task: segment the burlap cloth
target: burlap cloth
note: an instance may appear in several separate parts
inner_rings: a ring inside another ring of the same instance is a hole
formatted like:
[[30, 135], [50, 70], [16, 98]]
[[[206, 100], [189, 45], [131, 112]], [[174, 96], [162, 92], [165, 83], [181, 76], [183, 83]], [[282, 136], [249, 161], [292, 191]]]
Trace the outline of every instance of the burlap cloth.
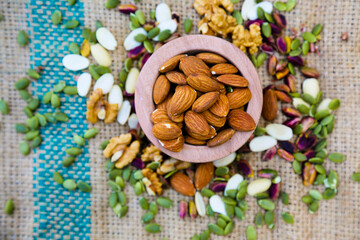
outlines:
[[[346, 161], [340, 165], [327, 161], [325, 165], [327, 169], [336, 169], [339, 175], [340, 183], [338, 195], [335, 199], [328, 201], [321, 201], [319, 211], [311, 216], [300, 199], [308, 190], [302, 185], [299, 177], [294, 174], [291, 165], [278, 157], [267, 163], [259, 161], [259, 154], [251, 154], [245, 155], [255, 170], [266, 167], [277, 169], [283, 178], [283, 188], [290, 196], [290, 205], [285, 206], [278, 202], [276, 230], [271, 231], [263, 227], [258, 230], [258, 239], [360, 239], [359, 183], [352, 181], [351, 176], [354, 171], [360, 171], [360, 165], [358, 159], [360, 144], [358, 120], [360, 116], [360, 69], [357, 65], [360, 61], [360, 39], [359, 35], [360, 25], [360, 2], [356, 0], [337, 1], [335, 0], [299, 1], [294, 11], [285, 14], [288, 21], [288, 28], [299, 27], [303, 22], [308, 30], [319, 22], [324, 24], [321, 42], [319, 46], [320, 55], [312, 54], [306, 58], [310, 64], [321, 72], [320, 85], [326, 97], [341, 99], [342, 105], [336, 114], [336, 124], [334, 132], [329, 138], [328, 151], [346, 153]], [[34, 155], [23, 157], [18, 150], [18, 144], [22, 136], [14, 132], [14, 122], [26, 121], [22, 109], [24, 104], [13, 86], [15, 80], [23, 76], [25, 69], [29, 67], [30, 55], [30, 48], [19, 48], [15, 40], [17, 32], [22, 29], [32, 29], [27, 23], [29, 11], [26, 7], [26, 1], [0, 1], [0, 10], [7, 22], [0, 22], [0, 97], [5, 99], [10, 103], [11, 113], [8, 117], [0, 114], [0, 203], [1, 209], [8, 198], [13, 198], [16, 206], [15, 214], [9, 218], [0, 210], [0, 239], [31, 239], [38, 224], [33, 221], [34, 215], [33, 182]], [[103, 168], [104, 159], [98, 147], [100, 142], [128, 130], [116, 124], [106, 125], [96, 124], [101, 130], [95, 140], [90, 142], [89, 150], [90, 154], [91, 182], [93, 189], [91, 196], [91, 239], [161, 239], [165, 237], [172, 239], [188, 239], [194, 234], [206, 230], [208, 222], [215, 222], [211, 217], [181, 220], [178, 216], [177, 206], [169, 210], [160, 209], [155, 221], [163, 226], [162, 234], [150, 235], [145, 232], [140, 221], [141, 217], [144, 213], [139, 207], [131, 187], [127, 187], [125, 192], [129, 200], [129, 214], [124, 218], [119, 220], [108, 206], [109, 189], [106, 184], [106, 174]], [[99, 19], [113, 32], [119, 41], [123, 41], [129, 31], [128, 26], [128, 16], [122, 15], [115, 10], [109, 11], [103, 8], [104, 1], [84, 1], [85, 25], [94, 27], [95, 20]], [[250, 207], [245, 221], [236, 221], [234, 232], [226, 239], [245, 239], [245, 230], [249, 223], [253, 223], [253, 216], [259, 210], [254, 201], [248, 197]], [[170, 5], [172, 10], [178, 12], [182, 20], [189, 16], [195, 23], [200, 19], [192, 7], [192, 0], [184, 1], [165, 1]], [[118, 47], [113, 54], [114, 61], [113, 70], [117, 75], [125, 58], [123, 47]], [[146, 14], [161, 1], [143, 1], [137, 4]], [[283, 222], [280, 213], [287, 210], [294, 216], [295, 222], [292, 226]], [[165, 191], [164, 195], [174, 200], [176, 204], [181, 199], [189, 199], [171, 191]], [[258, 71], [264, 87], [270, 80], [263, 67]], [[340, 39], [343, 32], [348, 32], [349, 39], [346, 43]], [[299, 86], [303, 77], [297, 76]], [[218, 236], [211, 239], [224, 239]], [[183, 33], [182, 26], [179, 31]]]

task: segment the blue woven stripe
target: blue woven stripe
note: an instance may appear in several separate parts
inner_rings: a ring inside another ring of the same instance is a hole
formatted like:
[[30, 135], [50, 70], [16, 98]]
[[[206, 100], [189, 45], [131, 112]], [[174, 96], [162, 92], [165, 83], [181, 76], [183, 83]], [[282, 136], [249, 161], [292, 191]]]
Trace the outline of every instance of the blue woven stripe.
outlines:
[[[87, 128], [85, 112], [86, 112], [86, 99], [75, 96], [69, 96], [61, 93], [61, 106], [60, 110], [69, 116], [70, 122], [50, 124], [40, 130], [43, 142], [37, 151], [38, 157], [34, 159], [33, 179], [35, 205], [34, 220], [35, 224], [33, 236], [34, 239], [90, 239], [91, 220], [90, 215], [91, 202], [89, 193], [83, 193], [77, 190], [69, 192], [52, 180], [52, 175], [55, 170], [63, 175], [64, 179], [68, 178], [90, 182], [89, 154], [86, 145], [83, 149], [83, 153], [77, 158], [73, 166], [66, 168], [62, 167], [61, 162], [66, 155], [64, 149], [77, 145], [71, 140], [74, 133], [82, 135]], [[60, 81], [65, 81], [66, 85], [73, 86], [77, 84], [74, 78], [75, 74], [64, 69], [61, 63], [63, 56], [69, 53], [68, 46], [72, 41], [81, 44], [81, 28], [71, 29], [65, 29], [62, 25], [68, 20], [77, 19], [83, 27], [84, 20], [83, 3], [78, 2], [71, 8], [66, 1], [31, 0], [28, 6], [31, 10], [29, 25], [32, 29], [31, 67], [44, 66], [43, 75], [32, 85], [33, 95], [43, 96], [48, 91], [52, 89], [54, 85]], [[63, 17], [62, 24], [56, 26], [51, 23], [51, 14], [56, 10], [61, 10]], [[43, 113], [56, 111], [49, 105], [41, 104], [39, 112]]]

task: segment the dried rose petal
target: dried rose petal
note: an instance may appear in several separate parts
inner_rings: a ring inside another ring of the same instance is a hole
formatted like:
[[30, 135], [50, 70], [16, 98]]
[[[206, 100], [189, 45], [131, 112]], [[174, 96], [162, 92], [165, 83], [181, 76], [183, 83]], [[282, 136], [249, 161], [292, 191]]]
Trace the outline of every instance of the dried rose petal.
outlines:
[[292, 162], [294, 161], [294, 158], [292, 154], [283, 149], [278, 149], [277, 152], [278, 155], [282, 158], [287, 161]]
[[269, 195], [270, 199], [274, 200], [275, 199], [279, 197], [281, 188], [281, 182], [280, 182], [276, 184], [272, 184], [269, 189]]
[[315, 52], [315, 44], [314, 43], [310, 43], [310, 52], [313, 52], [311, 53]]
[[302, 58], [298, 56], [288, 56], [287, 58], [289, 61], [290, 62], [295, 65], [298, 66], [303, 66], [304, 64], [304, 62]]
[[247, 160], [241, 160], [238, 162], [238, 166], [241, 171], [247, 176], [249, 177], [253, 177], [254, 175], [253, 169], [252, 168]]
[[307, 116], [309, 117], [305, 117], [301, 120], [302, 128], [303, 126], [302, 130], [303, 134], [305, 132], [314, 124], [315, 120], [313, 117]]
[[295, 77], [291, 74], [290, 74], [286, 77], [285, 82], [285, 84], [289, 86], [290, 90], [290, 92], [296, 92], [296, 88]]
[[262, 169], [258, 171], [258, 175], [259, 177], [272, 179], [276, 177], [278, 174], [278, 172], [272, 169]]
[[281, 14], [277, 13], [273, 13], [273, 17], [275, 22], [277, 26], [283, 29], [286, 28], [287, 23], [286, 20], [285, 16]]
[[142, 54], [146, 52], [146, 49], [141, 45], [132, 49], [128, 52], [128, 58], [135, 59], [139, 58]]
[[188, 203], [185, 201], [180, 201], [179, 206], [179, 215], [181, 219], [183, 219], [187, 216], [188, 210]]
[[[274, 55], [270, 57], [268, 61], [267, 68], [269, 74], [273, 76], [274, 74], [275, 76], [276, 70], [277, 60], [276, 55], [275, 57]], [[267, 88], [266, 90], [268, 90]]]
[[283, 70], [287, 67], [288, 63], [288, 61], [281, 60], [281, 62], [280, 60], [276, 66], [276, 71], [278, 72]]
[[296, 143], [296, 144], [299, 150], [302, 151], [307, 150], [313, 146], [316, 142], [316, 137], [312, 135], [311, 136], [307, 135], [309, 134], [303, 133], [297, 138]]
[[189, 204], [189, 214], [191, 218], [195, 219], [197, 216], [197, 211], [196, 206], [194, 201], [190, 201]]
[[314, 150], [311, 149], [307, 151], [303, 154], [307, 157], [307, 161], [308, 160], [311, 158], [315, 157], [316, 154]]
[[263, 162], [264, 161], [268, 161], [271, 160], [276, 153], [277, 148], [276, 147], [276, 146], [273, 147], [265, 151], [262, 157]]
[[281, 28], [280, 28], [274, 24], [270, 23], [271, 29], [272, 34], [276, 35], [280, 35], [282, 32]]
[[250, 20], [246, 22], [245, 26], [247, 29], [251, 26], [249, 25], [256, 24], [260, 26], [264, 23], [264, 21], [259, 19], [258, 19], [254, 20]]
[[301, 113], [296, 109], [289, 107], [284, 107], [283, 106], [282, 111], [286, 116], [291, 117], [300, 117], [301, 115]]
[[279, 84], [281, 85], [277, 85], [276, 88], [278, 90], [288, 93], [290, 92], [290, 88], [285, 84]]
[[287, 141], [278, 141], [278, 143], [280, 147], [281, 148], [292, 154], [295, 152], [296, 148], [295, 144], [291, 143], [293, 142]]
[[226, 182], [212, 182], [209, 187], [212, 191], [217, 192], [223, 192], [226, 186]]
[[290, 103], [292, 102], [292, 100], [290, 96], [286, 93], [282, 91], [275, 90], [274, 92], [275, 92], [277, 99], [283, 102]]
[[289, 119], [283, 122], [282, 124], [287, 126], [291, 128], [293, 128], [300, 123], [301, 119], [299, 118], [292, 118], [294, 119]]
[[309, 186], [312, 185], [316, 177], [316, 171], [314, 165], [308, 162], [307, 161], [304, 165], [303, 172], [303, 183], [305, 186]]
[[260, 46], [260, 50], [263, 52], [267, 53], [268, 54], [272, 54], [274, 50], [270, 45], [266, 43], [262, 43]]
[[[137, 169], [141, 169], [145, 168], [145, 163], [139, 158], [135, 158], [131, 163], [131, 165], [137, 168]], [[135, 130], [134, 128], [133, 130]]]
[[284, 38], [280, 37], [279, 36], [276, 40], [276, 42], [278, 50], [281, 54], [285, 54], [287, 50], [287, 46], [285, 41]]

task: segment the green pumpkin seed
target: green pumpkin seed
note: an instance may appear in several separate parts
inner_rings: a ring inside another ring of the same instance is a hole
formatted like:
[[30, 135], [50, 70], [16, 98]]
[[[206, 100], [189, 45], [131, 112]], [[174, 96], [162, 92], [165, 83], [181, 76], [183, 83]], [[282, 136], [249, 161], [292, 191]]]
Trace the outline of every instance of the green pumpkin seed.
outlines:
[[259, 200], [258, 201], [258, 205], [262, 208], [266, 210], [267, 210], [271, 211], [275, 209], [275, 205], [273, 201], [269, 199], [261, 199]]
[[77, 182], [77, 186], [80, 191], [89, 193], [90, 191], [91, 193], [92, 188], [88, 183], [81, 181], [83, 180], [78, 180]]
[[327, 143], [327, 140], [325, 139], [323, 139], [317, 143], [314, 148], [314, 151], [317, 152], [321, 151], [322, 149], [326, 147]]
[[228, 197], [223, 197], [222, 200], [224, 203], [232, 206], [236, 206], [237, 202], [232, 198]]
[[213, 223], [209, 223], [208, 226], [209, 231], [217, 235], [224, 235], [224, 230], [219, 226]]
[[147, 210], [149, 209], [149, 205], [148, 201], [145, 197], [141, 197], [139, 200], [139, 204], [140, 206], [143, 210]]
[[251, 54], [253, 55], [250, 55], [250, 59], [255, 67], [257, 67], [257, 60], [255, 54]]
[[41, 136], [38, 136], [36, 137], [32, 140], [31, 145], [32, 148], [36, 148], [41, 144], [42, 140]]
[[61, 103], [60, 100], [59, 96], [54, 93], [51, 95], [51, 103], [52, 107], [57, 108], [59, 108]]
[[114, 208], [118, 202], [118, 197], [116, 193], [114, 192], [112, 192], [109, 196], [109, 204], [111, 208]]
[[320, 200], [324, 198], [323, 197], [322, 194], [318, 191], [314, 189], [310, 189], [312, 190], [309, 190], [309, 194], [312, 198], [316, 200]]
[[308, 94], [305, 93], [301, 95], [303, 100], [308, 103], [310, 104], [314, 104], [315, 103], [315, 99], [309, 94]]
[[323, 164], [324, 163], [324, 159], [316, 157], [312, 157], [314, 158], [310, 158], [309, 161], [310, 163], [319, 164]]
[[105, 149], [110, 142], [109, 140], [107, 140], [103, 141], [100, 145], [100, 149], [103, 150]]
[[229, 216], [231, 219], [235, 214], [235, 212], [234, 205], [230, 205], [225, 203], [225, 211], [228, 217]]
[[148, 33], [147, 36], [148, 39], [152, 39], [160, 33], [160, 29], [157, 27], [152, 28]]
[[255, 226], [249, 225], [246, 230], [246, 236], [247, 240], [256, 240], [257, 238], [257, 233], [255, 228], [253, 227]]
[[83, 138], [80, 136], [76, 134], [74, 134], [73, 139], [76, 144], [80, 146], [81, 146], [85, 145], [85, 141], [84, 138]]
[[264, 10], [260, 7], [257, 7], [257, 13], [258, 19], [265, 20]]
[[126, 205], [127, 201], [126, 197], [124, 192], [120, 191], [121, 192], [117, 192], [118, 197], [119, 201], [119, 202], [122, 206]]
[[140, 26], [139, 22], [135, 14], [134, 13], [130, 13], [130, 21], [133, 27], [135, 28], [139, 28]]
[[77, 87], [75, 86], [66, 86], [63, 90], [64, 93], [68, 95], [76, 95], [77, 93]]
[[5, 115], [9, 114], [9, 110], [8, 103], [4, 100], [0, 99], [0, 109], [1, 113]]
[[239, 202], [238, 200], [238, 208], [239, 206], [241, 210], [246, 211], [248, 210], [248, 205], [244, 200], [240, 200]]
[[97, 66], [93, 65], [95, 70], [98, 74], [102, 75], [106, 73], [111, 73], [111, 69], [108, 67], [103, 66], [101, 65]]
[[167, 29], [162, 31], [161, 31], [158, 36], [158, 41], [161, 42], [162, 42], [168, 39], [171, 35], [171, 31]]
[[307, 158], [304, 154], [300, 152], [297, 152], [293, 154], [293, 155], [295, 159], [295, 160], [300, 161], [302, 162], [307, 160]]
[[83, 28], [82, 33], [83, 38], [89, 41], [89, 40], [91, 33], [91, 29], [87, 28]]
[[195, 234], [190, 240], [200, 240], [200, 235], [199, 234]]
[[63, 178], [59, 172], [54, 172], [53, 175], [53, 179], [56, 183], [61, 184], [63, 184]]
[[57, 121], [53, 115], [52, 113], [45, 113], [44, 115], [47, 121], [51, 123], [56, 123]]
[[215, 171], [215, 175], [217, 176], [221, 176], [221, 177], [227, 174], [228, 174], [229, 170], [228, 168], [223, 166], [224, 167], [218, 167]]
[[274, 223], [275, 219], [275, 215], [273, 211], [266, 211], [264, 215], [264, 219], [265, 223], [269, 229], [274, 229], [275, 225]]
[[313, 184], [314, 185], [322, 185], [325, 179], [326, 179], [326, 175], [324, 174], [318, 174]]
[[22, 30], [18, 32], [17, 37], [17, 41], [20, 46], [24, 47], [24, 46], [28, 45], [29, 42], [28, 37], [25, 31], [23, 30]]
[[29, 144], [25, 141], [21, 141], [23, 142], [20, 142], [19, 149], [22, 154], [26, 156], [27, 155], [30, 153], [30, 148]]
[[304, 41], [302, 45], [302, 52], [304, 56], [305, 54], [305, 57], [308, 53], [310, 49], [310, 45], [308, 41]]
[[66, 179], [63, 183], [63, 187], [66, 189], [71, 191], [76, 189], [77, 187], [77, 185], [73, 179]]
[[28, 126], [22, 123], [16, 123], [15, 126], [15, 131], [19, 133], [25, 133], [29, 132], [29, 130]]
[[302, 49], [301, 48], [297, 48], [297, 49], [290, 51], [289, 56], [298, 56], [302, 53]]
[[333, 189], [329, 188], [325, 189], [325, 190], [323, 194], [323, 198], [326, 200], [329, 200], [335, 197], [337, 193], [337, 191]]
[[295, 92], [293, 93], [289, 93], [287, 94], [294, 98], [297, 97], [295, 98], [300, 98], [301, 96], [299, 93]]
[[335, 110], [339, 108], [341, 103], [340, 104], [340, 100], [338, 99], [334, 99], [329, 103], [328, 108], [331, 110]]
[[152, 53], [153, 53], [154, 49], [153, 46], [151, 42], [147, 40], [146, 39], [143, 43], [144, 46], [147, 51], [147, 52]]
[[261, 52], [257, 57], [257, 67], [259, 67], [263, 64], [267, 57], [267, 54], [263, 52]]
[[[55, 85], [53, 89], [55, 93], [56, 92], [60, 92], [63, 91], [63, 90], [66, 86], [65, 82], [63, 81], [61, 81]], [[79, 51], [80, 53], [80, 48]]]
[[63, 159], [62, 164], [64, 167], [68, 167], [74, 163], [75, 159], [74, 157], [67, 157]]
[[72, 156], [76, 156], [80, 154], [81, 154], [82, 150], [80, 148], [74, 147], [72, 147], [67, 149], [66, 148], [65, 152], [70, 155]]
[[304, 32], [302, 35], [303, 39], [311, 43], [317, 42], [315, 41], [317, 40], [315, 35], [309, 32]]
[[98, 29], [104, 27], [101, 21], [100, 20], [96, 20], [95, 25], [96, 29]]
[[97, 80], [100, 78], [100, 74], [96, 71], [96, 68], [94, 64], [91, 64], [89, 67], [89, 72], [94, 79]]
[[261, 136], [265, 134], [266, 133], [266, 129], [261, 127], [257, 127], [254, 132], [255, 136]]
[[294, 67], [292, 63], [288, 62], [288, 66], [289, 70], [292, 75], [296, 75], [296, 72]]
[[[77, 43], [74, 42], [70, 44], [69, 47], [69, 51], [74, 54], [80, 54], [80, 48]], [[60, 91], [56, 91], [54, 92], [58, 92]], [[60, 92], [62, 90], [61, 88]]]
[[92, 128], [88, 129], [84, 134], [84, 138], [86, 139], [89, 139], [95, 137], [98, 133], [98, 129], [96, 128]]
[[343, 162], [345, 160], [345, 156], [343, 154], [339, 153], [330, 153], [328, 157], [332, 162], [339, 163]]
[[139, 27], [134, 26], [132, 22], [129, 22], [129, 29], [132, 31], [138, 28]]
[[37, 130], [35, 131], [30, 131], [26, 133], [24, 138], [26, 138], [24, 139], [28, 141], [32, 140], [39, 135], [39, 131]]
[[231, 220], [231, 218], [229, 216], [221, 214], [220, 214], [217, 216], [223, 219], [227, 222], [230, 222]]
[[287, 223], [289, 224], [293, 224], [294, 222], [293, 217], [289, 214], [291, 213], [285, 212], [284, 211], [281, 215], [283, 220]]
[[161, 164], [158, 162], [151, 162], [150, 164], [146, 165], [146, 169], [147, 168], [154, 170], [155, 170], [159, 167], [160, 167]]
[[200, 236], [199, 240], [208, 240], [210, 236], [210, 231], [208, 230], [206, 230], [202, 232]]
[[77, 0], [68, 0], [69, 5], [72, 6], [76, 3]]
[[296, 4], [296, 0], [288, 0], [286, 3], [286, 11], [288, 11], [288, 12], [295, 8]]
[[61, 122], [65, 122], [69, 121], [69, 119], [65, 113], [60, 112], [56, 112], [53, 114], [56, 120]]
[[316, 24], [312, 30], [312, 34], [316, 36], [318, 36], [322, 30], [322, 24], [317, 24], [317, 26]]
[[120, 186], [121, 190], [122, 189], [125, 187], [125, 183], [122, 177], [120, 176], [116, 176], [115, 179], [116, 184]]
[[309, 204], [313, 202], [313, 198], [311, 196], [307, 195], [302, 197], [302, 202], [307, 203], [305, 204]]
[[322, 150], [316, 153], [315, 157], [318, 157], [324, 159], [327, 157], [328, 151], [326, 149], [322, 149]]
[[142, 223], [148, 223], [152, 220], [154, 219], [154, 214], [152, 212], [149, 212], [145, 213], [142, 217]]
[[321, 165], [315, 165], [314, 167], [316, 171], [320, 174], [325, 174], [326, 173], [326, 169]]
[[333, 121], [334, 121], [334, 115], [330, 114], [330, 115], [322, 119], [320, 123], [321, 123], [321, 125], [325, 126], [329, 124]]
[[286, 4], [282, 2], [278, 1], [276, 1], [276, 3], [275, 1], [273, 5], [274, 7], [274, 8], [280, 11], [286, 11], [287, 9]]
[[261, 227], [264, 223], [264, 218], [261, 212], [258, 212], [255, 216], [254, 220], [254, 224], [258, 227]]
[[321, 129], [322, 129], [322, 125], [317, 125], [312, 132], [315, 136], [316, 134], [320, 133]]
[[79, 24], [80, 23], [76, 20], [70, 20], [66, 22], [64, 26], [66, 29], [71, 29], [76, 28]]
[[201, 195], [208, 198], [212, 197], [215, 193], [211, 190], [207, 188], [203, 188], [201, 191]]
[[146, 40], [147, 36], [144, 34], [140, 34], [142, 33], [138, 34], [134, 37], [134, 40], [138, 42], [142, 42]]
[[126, 181], [128, 181], [130, 179], [131, 173], [131, 169], [128, 167], [127, 167], [123, 169], [122, 178]]
[[27, 78], [22, 78], [18, 80], [17, 80], [14, 85], [17, 90], [22, 90], [28, 87], [30, 83], [30, 80]]
[[[192, 20], [188, 18], [186, 18], [184, 22], [184, 29], [185, 33], [189, 34], [191, 31], [193, 24]], [[234, 15], [235, 10], [233, 13], [233, 17]], [[239, 20], [235, 17], [237, 21]]]
[[157, 214], [158, 210], [157, 204], [155, 202], [151, 202], [149, 205], [149, 211], [153, 213], [155, 216]]
[[135, 13], [136, 17], [137, 17], [138, 21], [141, 25], [144, 25], [146, 20], [144, 14], [141, 10], [137, 10]]
[[136, 180], [140, 180], [144, 177], [141, 170], [138, 170], [134, 172], [134, 176]]
[[356, 172], [352, 174], [352, 180], [359, 182], [360, 182], [360, 172]]
[[47, 121], [44, 115], [40, 114], [41, 113], [37, 113], [34, 115], [38, 118], [40, 126], [42, 126], [42, 127], [46, 126], [47, 122]]
[[39, 121], [37, 117], [35, 116], [32, 117], [27, 119], [26, 122], [28, 126], [29, 126], [31, 130], [34, 130], [38, 128], [39, 126]]
[[319, 202], [315, 200], [315, 201], [312, 202], [309, 206], [309, 213], [313, 214], [318, 210], [319, 206]]
[[273, 19], [272, 15], [266, 12], [264, 14], [266, 20], [271, 23], [274, 23], [274, 19]]
[[210, 217], [214, 217], [215, 214], [212, 209], [210, 205], [207, 205], [206, 208], [206, 214]]
[[12, 215], [14, 211], [14, 209], [15, 207], [12, 199], [10, 199], [6, 201], [4, 209], [5, 214], [10, 215]]
[[49, 103], [51, 101], [51, 97], [53, 93], [54, 92], [50, 91], [46, 93], [42, 98], [42, 103], [45, 104]]
[[[111, 162], [110, 160], [107, 160], [104, 165], [104, 167], [105, 171], [109, 172], [113, 170], [115, 167], [115, 162]], [[114, 177], [115, 178], [111, 180], [113, 180], [116, 178]], [[121, 172], [122, 174], [122, 171]]]
[[238, 191], [236, 196], [236, 200], [238, 201], [245, 198], [247, 191], [247, 181], [243, 181], [239, 184], [238, 189]]
[[330, 188], [335, 189], [337, 188], [338, 184], [338, 175], [336, 171], [335, 170], [331, 170], [329, 173], [328, 177], [328, 181]]
[[28, 102], [29, 101], [31, 100], [31, 96], [27, 90], [19, 90], [19, 94], [22, 99]]
[[29, 102], [27, 107], [31, 110], [34, 111], [37, 109], [40, 103], [39, 99], [37, 98], [32, 98]]
[[61, 23], [62, 15], [60, 11], [59, 10], [55, 10], [51, 16], [51, 20], [54, 25], [59, 25], [57, 24]]
[[333, 130], [335, 125], [335, 121], [330, 122], [327, 126], [327, 130], [328, 134], [331, 134]]
[[156, 10], [151, 9], [150, 12], [150, 17], [151, 19], [155, 19], [156, 12], [154, 11]]
[[113, 209], [114, 213], [120, 218], [124, 217], [127, 213], [128, 211], [128, 207], [126, 206], [120, 206], [122, 205], [118, 203]]
[[235, 199], [237, 194], [237, 190], [235, 189], [231, 189], [226, 191], [226, 195], [233, 199]]
[[238, 219], [243, 220], [245, 220], [245, 215], [243, 211], [243, 209], [242, 211], [239, 207], [235, 207], [234, 209], [235, 213], [235, 215]]
[[281, 192], [281, 195], [280, 195], [282, 203], [285, 205], [289, 205], [289, 195], [285, 192]]
[[133, 63], [131, 59], [129, 58], [128, 57], [125, 61], [125, 62], [124, 66], [126, 71], [129, 72], [133, 65]]
[[230, 222], [225, 226], [224, 233], [226, 235], [230, 234], [233, 230], [235, 226], [235, 223], [231, 221], [232, 222]]
[[136, 196], [138, 196], [142, 194], [143, 192], [143, 185], [141, 181], [139, 181], [135, 184], [134, 188], [134, 192]]
[[121, 176], [122, 174], [122, 170], [120, 169], [111, 169], [108, 174], [108, 178], [111, 180], [115, 180], [117, 176]]
[[267, 192], [262, 192], [264, 193], [259, 193], [255, 195], [255, 198], [260, 199], [265, 199], [269, 198], [269, 193]]
[[120, 186], [114, 181], [110, 180], [109, 179], [108, 184], [112, 190], [116, 192], [121, 191], [121, 190]]
[[218, 218], [217, 221], [217, 225], [222, 228], [226, 228], [224, 227], [228, 224], [227, 223], [224, 219], [220, 218]]
[[306, 105], [302, 104], [299, 104], [297, 107], [297, 108], [300, 112], [300, 113], [304, 114], [308, 114], [309, 113], [309, 109]]
[[160, 225], [156, 223], [150, 223], [145, 226], [145, 230], [150, 233], [157, 233], [161, 232], [162, 229]]
[[296, 174], [302, 174], [302, 163], [296, 160], [294, 160], [292, 164], [293, 169]]

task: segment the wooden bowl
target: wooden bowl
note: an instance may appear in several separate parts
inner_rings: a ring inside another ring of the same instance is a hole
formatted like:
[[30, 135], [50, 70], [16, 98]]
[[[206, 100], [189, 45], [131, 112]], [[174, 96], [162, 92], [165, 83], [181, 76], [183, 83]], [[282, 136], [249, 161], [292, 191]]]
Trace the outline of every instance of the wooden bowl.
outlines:
[[236, 132], [234, 136], [227, 142], [219, 146], [211, 148], [204, 146], [198, 146], [186, 144], [180, 152], [173, 152], [163, 148], [159, 142], [152, 133], [151, 113], [156, 109], [152, 98], [153, 86], [159, 74], [159, 67], [172, 57], [180, 54], [192, 52], [212, 52], [221, 55], [238, 68], [241, 73], [249, 82], [249, 88], [252, 94], [252, 98], [248, 104], [247, 111], [252, 117], [257, 125], [261, 114], [263, 100], [262, 89], [257, 72], [250, 60], [245, 54], [234, 45], [227, 41], [217, 37], [202, 35], [190, 35], [170, 41], [154, 52], [142, 69], [138, 78], [135, 93], [135, 106], [138, 119], [141, 127], [150, 141], [163, 152], [170, 156], [180, 160], [199, 163], [213, 161], [224, 157], [235, 151], [245, 144], [253, 132]]

